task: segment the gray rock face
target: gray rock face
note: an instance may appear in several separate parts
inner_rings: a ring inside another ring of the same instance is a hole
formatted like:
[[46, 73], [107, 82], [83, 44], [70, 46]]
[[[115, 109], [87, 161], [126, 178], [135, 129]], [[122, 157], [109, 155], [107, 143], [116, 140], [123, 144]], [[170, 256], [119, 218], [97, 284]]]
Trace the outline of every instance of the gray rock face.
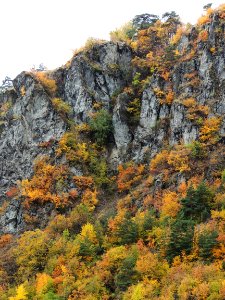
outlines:
[[130, 132], [128, 124], [127, 125], [125, 114], [126, 116], [126, 104], [128, 101], [128, 96], [125, 94], [120, 94], [117, 99], [117, 102], [113, 110], [113, 121], [114, 133], [115, 147], [112, 152], [111, 158], [112, 164], [114, 161], [117, 166], [118, 162], [122, 162], [124, 158], [127, 154], [128, 148], [132, 140], [132, 136]]
[[0, 223], [3, 225], [1, 229], [1, 232], [14, 233], [19, 230], [22, 229], [23, 225], [22, 214], [22, 209], [20, 201], [14, 200], [10, 202], [5, 212], [0, 218]]
[[[40, 152], [40, 148], [38, 147], [41, 142], [48, 141], [52, 138], [59, 139], [59, 138], [65, 130], [65, 124], [52, 108], [51, 102], [49, 97], [41, 86], [29, 75], [22, 73], [15, 79], [14, 83], [18, 97], [8, 113], [9, 117], [7, 121], [7, 125], [5, 129], [1, 134], [0, 141], [0, 161], [1, 165], [0, 170], [0, 177], [2, 181], [7, 182], [6, 188], [10, 186], [16, 182], [16, 180], [29, 177], [32, 171], [32, 165], [35, 158]], [[25, 89], [25, 93], [22, 97], [20, 89], [23, 85]], [[4, 187], [4, 183], [0, 188]]]
[[[22, 72], [14, 81], [14, 85], [17, 93], [17, 98], [14, 104], [9, 110], [7, 114], [5, 127], [0, 136], [0, 199], [2, 203], [6, 198], [5, 193], [10, 187], [15, 186], [17, 180], [30, 177], [32, 173], [32, 168], [34, 160], [40, 155], [47, 154], [38, 146], [42, 142], [48, 141], [51, 139], [59, 139], [63, 132], [65, 132], [65, 124], [52, 108], [51, 102], [49, 97], [41, 86], [35, 81], [33, 77]], [[2, 219], [0, 231], [12, 232], [17, 229], [20, 222], [19, 218], [19, 204], [14, 201], [8, 207], [5, 214]], [[24, 87], [24, 95], [21, 95], [21, 88]]]
[[[178, 62], [173, 69], [172, 78], [168, 85], [173, 86], [174, 100], [171, 105], [161, 102], [157, 95], [156, 89], [166, 91], [166, 86], [157, 76], [153, 76], [142, 92], [140, 117], [139, 122], [132, 126], [128, 120], [127, 107], [130, 100], [129, 95], [124, 92], [124, 88], [131, 85], [133, 75], [136, 71], [132, 66], [133, 53], [129, 47], [123, 43], [115, 44], [111, 42], [95, 45], [90, 49], [75, 55], [69, 67], [59, 69], [53, 72], [53, 76], [56, 80], [58, 85], [58, 94], [73, 108], [72, 119], [78, 123], [87, 122], [92, 112], [96, 111], [96, 107], [102, 107], [112, 113], [114, 135], [110, 146], [108, 160], [112, 168], [116, 168], [118, 164], [128, 160], [143, 161], [147, 162], [162, 148], [165, 143], [172, 146], [182, 142], [188, 144], [199, 138], [199, 125], [188, 119], [188, 108], [183, 104], [183, 100], [191, 97], [195, 99], [198, 105], [207, 105], [210, 109], [210, 116], [218, 116], [222, 118], [221, 136], [225, 135], [225, 60], [223, 32], [218, 33], [214, 30], [217, 22], [216, 17], [213, 23], [205, 27], [209, 34], [208, 42], [198, 41], [196, 53], [192, 58]], [[9, 201], [6, 195], [6, 191], [16, 184], [17, 180], [28, 178], [32, 175], [32, 166], [34, 161], [38, 156], [46, 154], [51, 155], [55, 151], [40, 148], [38, 144], [52, 140], [58, 141], [68, 127], [52, 107], [51, 99], [42, 86], [32, 75], [22, 72], [14, 81], [14, 89], [0, 95], [0, 108], [5, 107], [5, 103], [10, 103], [8, 110], [0, 120], [0, 202]], [[12, 200], [0, 217], [0, 232], [16, 232], [23, 227], [22, 209], [18, 201]], [[194, 28], [190, 34], [182, 38], [178, 47], [179, 51], [191, 51], [191, 42], [198, 33]], [[75, 166], [71, 173], [78, 174]]]
[[79, 122], [82, 121], [87, 121], [88, 118], [93, 109], [93, 103], [100, 103], [104, 108], [109, 109], [112, 105], [111, 101], [113, 96], [121, 91], [121, 90], [127, 83], [129, 79], [131, 71], [131, 64], [130, 66], [132, 55], [131, 50], [125, 44], [121, 43], [116, 44], [110, 43], [106, 43], [96, 46], [94, 46], [91, 52], [83, 52], [74, 57], [66, 75], [65, 84], [65, 99], [73, 108], [75, 120]]

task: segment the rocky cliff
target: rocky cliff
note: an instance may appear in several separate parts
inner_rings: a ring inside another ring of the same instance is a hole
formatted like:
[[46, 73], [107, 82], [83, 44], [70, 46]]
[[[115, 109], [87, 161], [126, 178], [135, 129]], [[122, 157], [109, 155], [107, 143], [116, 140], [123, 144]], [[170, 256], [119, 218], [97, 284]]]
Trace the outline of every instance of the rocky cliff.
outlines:
[[[167, 77], [155, 69], [146, 75], [140, 73], [140, 66], [134, 65], [134, 59], [137, 55], [138, 50], [122, 42], [107, 42], [97, 43], [75, 55], [70, 63], [59, 69], [51, 72], [49, 76], [56, 82], [57, 90], [54, 96], [60, 98], [70, 106], [69, 120], [54, 107], [51, 94], [40, 79], [35, 74], [23, 72], [16, 77], [13, 82], [13, 89], [8, 90], [0, 95], [1, 122], [0, 127], [0, 197], [2, 208], [0, 223], [0, 231], [14, 233], [24, 228], [23, 211], [20, 200], [16, 197], [10, 197], [8, 191], [17, 185], [21, 180], [32, 177], [34, 162], [40, 157], [47, 155], [53, 157], [59, 140], [70, 127], [72, 123], [78, 125], [88, 123], [92, 115], [101, 108], [109, 112], [112, 118], [113, 129], [107, 145], [107, 163], [112, 171], [121, 163], [132, 160], [138, 163], [149, 163], [150, 159], [164, 147], [172, 147], [177, 144], [190, 144], [194, 141], [200, 139], [202, 134], [202, 123], [204, 119], [219, 120], [219, 142], [224, 141], [225, 127], [225, 70], [224, 23], [218, 13], [214, 13], [210, 21], [198, 27], [189, 28], [188, 32], [183, 32], [177, 42], [173, 46], [173, 52], [176, 56], [167, 71]], [[135, 121], [131, 109], [135, 99], [139, 100]], [[136, 96], [129, 91], [128, 87], [136, 88], [139, 84], [138, 91]], [[51, 147], [40, 147], [44, 143], [51, 143]], [[39, 214], [39, 219], [45, 212], [46, 206]], [[139, 76], [136, 86], [134, 80], [135, 76]]]

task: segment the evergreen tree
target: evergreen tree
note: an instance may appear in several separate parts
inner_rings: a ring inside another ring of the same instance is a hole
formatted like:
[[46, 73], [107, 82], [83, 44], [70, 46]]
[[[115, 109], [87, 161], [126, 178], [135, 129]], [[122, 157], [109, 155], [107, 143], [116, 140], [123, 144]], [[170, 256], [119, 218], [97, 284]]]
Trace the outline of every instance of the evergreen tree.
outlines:
[[189, 255], [192, 249], [192, 244], [194, 233], [194, 222], [191, 220], [187, 220], [177, 219], [173, 225], [172, 224], [170, 239], [167, 250], [167, 257], [170, 262], [172, 262], [173, 258], [182, 254], [182, 252], [184, 252]]
[[117, 231], [117, 235], [119, 239], [120, 242], [119, 243], [123, 245], [125, 244], [129, 244], [134, 243], [138, 240], [138, 227], [136, 223], [132, 220], [130, 218], [126, 218], [123, 222], [119, 227]]
[[210, 212], [211, 208], [212, 208], [214, 195], [210, 189], [206, 186], [204, 182], [198, 186], [196, 190], [193, 189], [193, 187], [190, 187], [187, 192], [187, 196], [183, 199], [181, 200], [182, 206], [179, 216], [179, 218], [186, 220], [190, 219], [195, 221], [198, 223], [206, 221], [210, 216]]

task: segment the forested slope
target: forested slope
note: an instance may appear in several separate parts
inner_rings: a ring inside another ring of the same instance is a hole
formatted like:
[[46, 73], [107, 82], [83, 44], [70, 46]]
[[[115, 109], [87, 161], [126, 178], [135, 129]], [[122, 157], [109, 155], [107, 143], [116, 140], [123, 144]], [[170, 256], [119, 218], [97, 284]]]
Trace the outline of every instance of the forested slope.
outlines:
[[0, 299], [34, 299], [38, 300], [63, 299], [130, 299], [134, 300], [151, 299], [225, 299], [225, 135], [225, 50], [224, 46], [225, 4], [214, 10], [209, 8], [195, 26], [183, 25], [175, 12], [164, 14], [162, 18], [148, 14], [137, 16], [122, 28], [111, 33], [111, 42], [90, 39], [84, 47], [75, 53], [71, 60], [59, 69], [52, 71], [23, 72], [14, 79], [13, 86], [0, 94], [0, 263]]

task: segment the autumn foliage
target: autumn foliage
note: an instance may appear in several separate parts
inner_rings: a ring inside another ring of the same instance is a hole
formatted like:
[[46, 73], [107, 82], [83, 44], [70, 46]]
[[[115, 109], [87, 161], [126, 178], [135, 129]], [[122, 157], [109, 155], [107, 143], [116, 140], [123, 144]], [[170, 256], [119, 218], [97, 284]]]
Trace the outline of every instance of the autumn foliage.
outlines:
[[66, 183], [67, 178], [68, 174], [67, 171], [67, 167], [62, 165], [52, 165], [48, 162], [48, 158], [45, 157], [36, 162], [34, 168], [35, 174], [31, 180], [23, 180], [21, 185], [22, 191], [22, 196], [25, 197], [26, 203], [28, 205], [33, 202], [37, 202], [41, 203], [48, 202], [52, 202], [56, 207], [63, 206], [68, 204], [68, 194], [62, 190]]
[[54, 95], [57, 89], [57, 87], [56, 83], [54, 79], [50, 78], [48, 74], [44, 72], [36, 72], [35, 75], [37, 79], [38, 79], [45, 89], [50, 95]]
[[144, 170], [144, 166], [142, 165], [137, 166], [130, 164], [132, 165], [130, 165], [123, 167], [121, 164], [118, 168], [118, 172], [119, 172], [117, 181], [118, 189], [120, 192], [129, 190], [131, 187], [133, 185], [139, 181], [142, 177], [141, 175], [143, 174]]
[[[202, 79], [195, 67], [198, 63], [197, 52], [206, 49], [210, 59], [215, 57], [220, 49], [208, 44], [210, 39], [208, 25], [213, 17], [213, 10], [208, 9], [205, 15], [200, 18], [195, 28], [182, 26], [175, 12], [167, 13], [160, 19], [151, 15], [151, 22], [135, 31], [130, 23], [110, 34], [113, 40], [124, 41], [133, 48], [132, 73], [124, 79], [127, 87], [122, 87], [123, 112], [128, 121], [130, 135], [138, 134], [139, 119], [142, 114], [142, 101], [146, 101], [143, 92], [147, 87], [158, 115], [156, 124], [146, 129], [146, 143], [142, 149], [146, 149], [145, 154], [136, 157], [136, 161], [127, 161], [131, 156], [130, 148], [124, 162], [117, 165], [119, 158], [114, 161], [113, 152], [115, 145], [112, 135], [114, 128], [111, 113], [118, 98], [113, 95], [109, 107], [105, 108], [92, 96], [94, 113], [90, 113], [85, 123], [78, 124], [69, 119], [72, 111], [70, 106], [60, 98], [56, 97], [56, 86], [54, 80], [45, 72], [34, 74], [52, 99], [50, 103], [66, 122], [67, 130], [58, 140], [54, 137], [37, 145], [43, 154], [34, 163], [32, 176], [5, 188], [5, 201], [0, 210], [0, 218], [5, 218], [6, 225], [0, 237], [0, 300], [64, 300], [109, 300], [113, 299], [132, 300], [212, 299], [225, 300], [225, 150], [223, 132], [223, 119], [216, 114], [217, 99], [200, 99], [199, 91], [204, 94], [201, 83]], [[175, 60], [178, 61], [182, 83], [179, 87], [173, 86]], [[103, 42], [90, 39], [84, 51], [75, 55], [86, 55], [98, 43], [102, 46]], [[215, 10], [218, 22], [224, 22], [225, 5]], [[0, 107], [0, 118], [4, 118], [10, 108], [8, 104]], [[3, 233], [15, 223], [18, 231], [15, 235]], [[170, 133], [173, 124], [176, 128], [172, 141]], [[187, 63], [190, 70], [184, 75], [183, 66]], [[217, 40], [220, 31], [215, 28], [213, 34]], [[170, 116], [174, 115], [175, 126], [167, 116], [167, 111]], [[182, 118], [176, 118], [174, 107], [176, 107]], [[182, 132], [188, 133], [191, 138], [187, 142]], [[117, 70], [117, 65], [110, 65], [107, 70]], [[164, 136], [161, 140], [158, 128], [163, 129]], [[19, 217], [11, 219], [15, 208]], [[26, 91], [21, 89], [20, 94], [24, 96]], [[139, 143], [145, 143], [141, 135]], [[195, 35], [194, 40], [190, 42], [191, 35]], [[190, 41], [185, 49], [185, 40]]]

